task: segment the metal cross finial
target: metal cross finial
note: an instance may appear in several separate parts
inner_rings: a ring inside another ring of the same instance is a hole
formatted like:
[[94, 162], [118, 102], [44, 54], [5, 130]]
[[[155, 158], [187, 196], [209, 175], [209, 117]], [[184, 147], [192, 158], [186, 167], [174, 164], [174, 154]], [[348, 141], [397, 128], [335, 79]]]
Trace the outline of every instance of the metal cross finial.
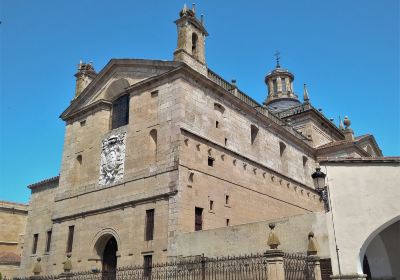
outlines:
[[276, 57], [276, 68], [280, 68], [280, 60], [281, 56], [280, 58], [280, 52], [278, 51], [276, 51], [274, 56]]

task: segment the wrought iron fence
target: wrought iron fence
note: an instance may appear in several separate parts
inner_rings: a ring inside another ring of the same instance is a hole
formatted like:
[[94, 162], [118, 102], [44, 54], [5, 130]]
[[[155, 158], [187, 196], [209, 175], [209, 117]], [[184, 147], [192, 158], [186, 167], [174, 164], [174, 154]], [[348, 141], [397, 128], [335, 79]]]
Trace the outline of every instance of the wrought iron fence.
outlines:
[[264, 255], [259, 254], [255, 255], [250, 255], [230, 257], [212, 258], [207, 258], [203, 257], [191, 259], [181, 260], [153, 265], [147, 268], [143, 266], [132, 266], [119, 268], [114, 272], [95, 272], [89, 271], [73, 274], [70, 280], [168, 280], [226, 280], [230, 279], [251, 280], [263, 280], [267, 279], [267, 261]]
[[[40, 280], [57, 280], [59, 277], [59, 275], [41, 275], [39, 276], [21, 277], [16, 277], [12, 278], [12, 280], [33, 280], [31, 279]], [[2, 280], [11, 280], [11, 279], [5, 278]]]
[[311, 280], [315, 279], [314, 270], [314, 264], [308, 256], [300, 254], [290, 254], [284, 253], [284, 264], [285, 280]]
[[[267, 280], [268, 276], [268, 266], [267, 257], [262, 254], [256, 254], [254, 255], [233, 256], [214, 258], [200, 257], [179, 259], [169, 262], [157, 264], [148, 267], [140, 265], [136, 266], [121, 267], [112, 272], [92, 271], [76, 272], [65, 275], [58, 275], [40, 276], [21, 278], [14, 278], [14, 280]], [[286, 280], [315, 280], [314, 263], [307, 256], [300, 254], [284, 254], [283, 261], [284, 271]]]

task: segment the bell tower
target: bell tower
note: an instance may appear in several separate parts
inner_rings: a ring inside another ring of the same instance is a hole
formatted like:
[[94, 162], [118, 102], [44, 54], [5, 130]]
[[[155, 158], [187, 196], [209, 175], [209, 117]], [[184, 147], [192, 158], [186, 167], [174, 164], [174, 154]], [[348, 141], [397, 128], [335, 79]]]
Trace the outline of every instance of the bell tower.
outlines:
[[174, 53], [174, 60], [183, 62], [204, 75], [207, 75], [207, 68], [205, 60], [205, 38], [208, 34], [204, 26], [203, 15], [199, 21], [196, 17], [194, 4], [191, 9], [187, 9], [186, 3], [180, 13], [179, 12], [180, 18], [174, 22], [177, 26], [178, 35], [177, 48]]

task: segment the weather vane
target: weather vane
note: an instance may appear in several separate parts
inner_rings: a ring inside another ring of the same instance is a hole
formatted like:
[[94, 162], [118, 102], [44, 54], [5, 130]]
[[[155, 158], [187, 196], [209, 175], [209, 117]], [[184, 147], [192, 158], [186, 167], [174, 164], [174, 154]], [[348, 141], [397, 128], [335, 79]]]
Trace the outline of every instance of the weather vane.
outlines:
[[278, 51], [276, 51], [274, 56], [276, 57], [276, 68], [279, 68], [280, 66], [280, 52]]

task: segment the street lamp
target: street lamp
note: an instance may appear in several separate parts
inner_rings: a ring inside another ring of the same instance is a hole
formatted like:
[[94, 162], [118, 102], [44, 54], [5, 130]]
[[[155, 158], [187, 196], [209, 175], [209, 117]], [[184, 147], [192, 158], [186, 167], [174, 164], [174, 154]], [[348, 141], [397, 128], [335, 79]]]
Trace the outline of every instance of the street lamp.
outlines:
[[[316, 170], [311, 176], [313, 180], [316, 190], [319, 194], [320, 195], [320, 199], [324, 201], [324, 207], [326, 212], [329, 212], [331, 208], [329, 202], [328, 191], [328, 187], [325, 183], [326, 174], [322, 172], [320, 167], [319, 164], [316, 168]], [[334, 222], [333, 211], [331, 213], [333, 232], [335, 245], [336, 247], [336, 253], [338, 268], [339, 275], [340, 279], [342, 279], [341, 274], [341, 270], [339, 256], [339, 249], [337, 243], [335, 226]]]
[[311, 176], [313, 180], [316, 190], [320, 196], [320, 198], [324, 203], [324, 207], [326, 212], [329, 212], [330, 210], [327, 187], [325, 184], [325, 180], [326, 174], [322, 172], [320, 166], [316, 167], [316, 170]]

